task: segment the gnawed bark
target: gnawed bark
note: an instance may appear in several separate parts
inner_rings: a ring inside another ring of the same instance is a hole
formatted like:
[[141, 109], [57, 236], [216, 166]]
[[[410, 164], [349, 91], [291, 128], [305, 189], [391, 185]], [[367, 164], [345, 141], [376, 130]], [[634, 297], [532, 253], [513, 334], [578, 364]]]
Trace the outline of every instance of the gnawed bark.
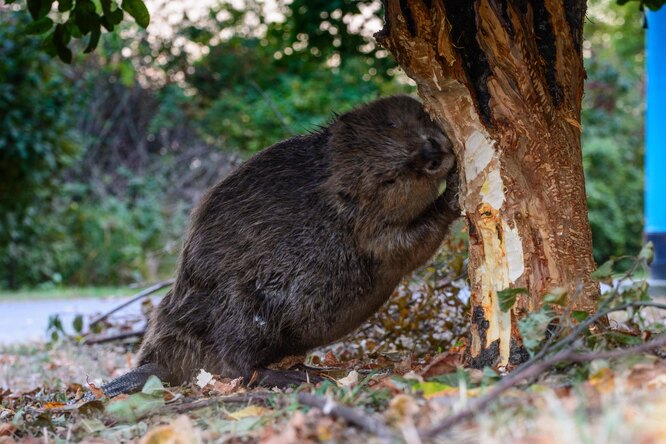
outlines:
[[[386, 23], [376, 40], [391, 50], [407, 74], [417, 82], [420, 94], [432, 116], [440, 122], [453, 140], [461, 171], [461, 204], [466, 214], [470, 238], [470, 275], [472, 294], [472, 339], [469, 350], [473, 366], [493, 365], [502, 368], [526, 359], [516, 321], [527, 312], [539, 309], [543, 295], [562, 286], [578, 296], [572, 303], [575, 309], [591, 311], [599, 292], [598, 286], [589, 277], [595, 266], [592, 256], [591, 235], [588, 222], [580, 139], [580, 114], [584, 75], [581, 49], [585, 2], [581, 0], [489, 0], [461, 1], [389, 0], [385, 3]], [[500, 310], [497, 292], [508, 288], [526, 288], [530, 294], [520, 296], [512, 311], [505, 313]]]

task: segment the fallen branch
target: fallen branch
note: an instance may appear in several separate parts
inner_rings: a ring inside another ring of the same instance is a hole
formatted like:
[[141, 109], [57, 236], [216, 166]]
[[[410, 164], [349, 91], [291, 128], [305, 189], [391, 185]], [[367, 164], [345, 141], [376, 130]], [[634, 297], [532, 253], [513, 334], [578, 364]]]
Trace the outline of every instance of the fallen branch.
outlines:
[[504, 392], [522, 382], [537, 376], [556, 365], [565, 362], [588, 362], [598, 359], [611, 359], [633, 355], [653, 350], [666, 345], [666, 334], [651, 341], [633, 347], [608, 351], [581, 353], [571, 349], [559, 352], [545, 359], [541, 362], [535, 362], [531, 365], [516, 370], [501, 380], [485, 395], [472, 402], [465, 408], [459, 412], [444, 419], [431, 428], [421, 432], [421, 437], [432, 438], [448, 429], [452, 426], [477, 414], [486, 408]]
[[298, 393], [297, 398], [298, 402], [304, 405], [321, 409], [325, 415], [330, 415], [341, 418], [349, 423], [358, 427], [368, 432], [383, 438], [388, 438], [394, 435], [388, 426], [381, 420], [365, 413], [360, 410], [345, 406], [339, 404], [331, 398], [324, 397], [307, 393]]
[[167, 279], [169, 280], [162, 281], [155, 284], [138, 293], [129, 300], [96, 319], [92, 322], [89, 327], [91, 328], [103, 321], [107, 319], [112, 315], [135, 302], [156, 292], [164, 288], [172, 285], [175, 281], [175, 279]]
[[145, 335], [145, 330], [137, 330], [139, 331], [134, 331], [116, 334], [117, 335], [87, 337], [82, 343], [84, 345], [101, 344], [125, 339], [135, 337], [141, 337]]
[[648, 301], [634, 301], [603, 310], [593, 314], [576, 326], [571, 333], [564, 338], [556, 342], [554, 340], [562, 331], [562, 324], [558, 325], [558, 330], [546, 342], [540, 352], [527, 361], [516, 368], [513, 373], [518, 372], [527, 367], [531, 366], [545, 356], [548, 352], [561, 350], [564, 347], [572, 344], [584, 332], [593, 324], [604, 319], [613, 312], [624, 311], [629, 308], [642, 308], [651, 307], [666, 310], [666, 304]]
[[[384, 438], [394, 436], [391, 430], [382, 420], [369, 415], [358, 409], [341, 405], [332, 399], [308, 393], [297, 393], [296, 400], [304, 406], [319, 408], [324, 414], [340, 418], [353, 425], [377, 436]], [[267, 404], [270, 398], [280, 397], [284, 400], [290, 399], [288, 396], [271, 393], [247, 393], [242, 395], [230, 396], [223, 396], [199, 399], [181, 404], [173, 404], [145, 414], [138, 418], [140, 420], [150, 416], [173, 413], [180, 414], [225, 403], [258, 403]]]
[[273, 394], [245, 394], [243, 395], [218, 397], [198, 399], [193, 401], [180, 404], [169, 405], [160, 411], [158, 412], [154, 412], [150, 415], [168, 413], [181, 414], [191, 411], [209, 407], [225, 403], [244, 404], [260, 403], [266, 405], [270, 396], [276, 396]]

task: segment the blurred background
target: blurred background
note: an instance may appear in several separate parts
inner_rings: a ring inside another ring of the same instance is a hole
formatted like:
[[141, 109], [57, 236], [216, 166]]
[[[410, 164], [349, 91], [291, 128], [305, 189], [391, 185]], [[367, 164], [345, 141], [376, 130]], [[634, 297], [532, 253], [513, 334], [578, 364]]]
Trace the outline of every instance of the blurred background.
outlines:
[[[0, 7], [0, 300], [116, 293], [128, 284], [157, 281], [173, 275], [189, 211], [204, 191], [252, 154], [284, 138], [314, 130], [338, 114], [377, 97], [397, 93], [416, 93], [413, 85], [386, 51], [376, 46], [371, 35], [382, 27], [378, 1], [179, 1], [147, 1], [152, 23], [145, 31], [125, 20], [120, 32], [104, 34], [97, 51], [86, 56], [79, 49], [71, 66], [47, 55], [40, 47], [40, 38], [24, 34], [30, 16], [17, 4]], [[587, 77], [583, 114], [583, 149], [595, 258], [600, 263], [612, 256], [638, 253], [642, 242], [645, 66], [643, 18], [636, 6], [619, 6], [611, 0], [591, 0], [586, 20], [584, 50]], [[464, 233], [456, 237], [454, 252], [464, 257]]]

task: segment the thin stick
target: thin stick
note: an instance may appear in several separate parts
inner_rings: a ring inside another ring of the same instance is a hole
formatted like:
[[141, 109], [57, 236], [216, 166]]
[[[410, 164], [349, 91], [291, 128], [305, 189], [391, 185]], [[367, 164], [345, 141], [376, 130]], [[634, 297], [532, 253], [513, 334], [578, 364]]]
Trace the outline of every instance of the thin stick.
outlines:
[[394, 435], [388, 426], [382, 420], [366, 414], [360, 410], [341, 405], [332, 399], [308, 393], [298, 393], [297, 398], [298, 402], [304, 405], [321, 409], [324, 414], [341, 418], [351, 424], [380, 437], [387, 438]]
[[633, 355], [652, 350], [666, 345], [666, 335], [662, 335], [656, 339], [639, 345], [623, 349], [608, 351], [584, 353], [578, 353], [570, 349], [557, 353], [534, 365], [515, 371], [500, 381], [486, 394], [461, 411], [444, 419], [431, 428], [421, 433], [423, 437], [431, 438], [443, 432], [452, 426], [469, 418], [482, 411], [504, 392], [524, 381], [539, 375], [555, 365], [564, 362], [587, 362], [597, 359], [611, 359]]
[[175, 279], [169, 279], [164, 281], [159, 282], [152, 286], [138, 293], [134, 296], [128, 301], [116, 307], [110, 311], [96, 319], [90, 324], [90, 328], [94, 327], [97, 324], [105, 320], [115, 313], [137, 301], [158, 291], [164, 288], [172, 285], [175, 281]]
[[145, 335], [145, 330], [138, 330], [129, 332], [121, 333], [114, 335], [99, 337], [86, 338], [82, 343], [83, 345], [100, 344], [107, 343], [134, 337], [141, 337]]
[[[387, 438], [393, 436], [391, 430], [382, 420], [368, 415], [360, 410], [341, 405], [332, 399], [308, 393], [298, 393], [296, 398], [299, 403], [306, 406], [320, 408], [325, 415], [330, 415], [341, 418], [351, 424], [377, 436]], [[142, 415], [139, 419], [160, 414], [173, 413], [183, 413], [217, 405], [223, 403], [249, 403], [258, 402], [266, 404], [271, 397], [281, 396], [276, 394], [248, 393], [240, 396], [223, 396], [200, 399], [185, 403], [165, 406], [165, 407]], [[288, 399], [283, 394], [281, 399]]]

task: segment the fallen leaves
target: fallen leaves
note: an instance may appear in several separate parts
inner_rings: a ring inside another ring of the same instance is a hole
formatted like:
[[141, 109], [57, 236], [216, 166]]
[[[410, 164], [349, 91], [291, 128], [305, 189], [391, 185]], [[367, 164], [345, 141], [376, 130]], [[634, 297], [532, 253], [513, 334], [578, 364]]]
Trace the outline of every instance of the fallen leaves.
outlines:
[[197, 444], [202, 442], [200, 431], [195, 428], [190, 418], [184, 415], [181, 415], [168, 424], [156, 427], [150, 430], [140, 439], [139, 444]]
[[267, 415], [273, 412], [272, 410], [261, 406], [252, 405], [239, 410], [228, 414], [227, 416], [232, 419], [238, 420], [249, 417], [259, 417]]

